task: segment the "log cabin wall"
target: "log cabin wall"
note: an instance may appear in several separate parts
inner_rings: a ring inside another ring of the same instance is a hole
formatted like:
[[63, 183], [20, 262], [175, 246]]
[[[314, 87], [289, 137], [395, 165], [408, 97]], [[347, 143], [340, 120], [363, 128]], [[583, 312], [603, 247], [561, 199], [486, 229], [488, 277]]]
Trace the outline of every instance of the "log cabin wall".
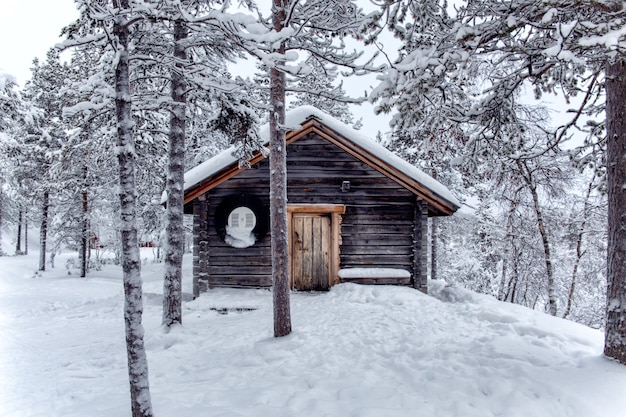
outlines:
[[204, 195], [196, 199], [192, 203], [193, 225], [193, 291], [194, 297], [198, 297], [199, 293], [208, 289], [208, 279], [209, 271], [208, 267], [209, 251], [209, 222], [207, 201]]
[[[314, 133], [310, 133], [287, 146], [288, 180], [288, 204], [345, 204], [341, 227], [340, 268], [364, 267], [369, 268], [401, 268], [413, 273], [415, 269], [414, 252], [414, 226], [416, 199], [414, 194], [366, 164]], [[269, 234], [251, 247], [240, 249], [229, 246], [218, 235], [213, 221], [217, 207], [224, 198], [233, 194], [245, 194], [257, 196], [265, 206], [269, 204], [269, 181], [268, 160], [262, 160], [257, 164], [220, 184], [205, 194], [206, 212], [198, 215], [208, 217], [206, 237], [208, 244], [199, 249], [198, 257], [208, 257], [208, 262], [194, 270], [194, 280], [199, 282], [199, 291], [208, 287], [271, 287], [271, 263]], [[407, 285], [413, 283], [403, 279], [386, 279], [383, 283]], [[349, 189], [342, 189], [343, 181], [349, 181]]]

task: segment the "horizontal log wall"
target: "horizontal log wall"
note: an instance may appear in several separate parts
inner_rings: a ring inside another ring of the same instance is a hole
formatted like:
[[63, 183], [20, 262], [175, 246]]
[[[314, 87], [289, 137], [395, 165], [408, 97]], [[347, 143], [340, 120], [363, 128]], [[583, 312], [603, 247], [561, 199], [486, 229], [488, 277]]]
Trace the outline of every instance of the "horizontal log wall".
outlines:
[[[272, 286], [271, 269], [270, 238], [269, 233], [249, 248], [234, 248], [223, 241], [217, 232], [214, 221], [217, 208], [224, 197], [234, 194], [245, 194], [257, 196], [265, 206], [269, 204], [268, 183], [267, 169], [250, 169], [220, 186], [212, 190], [207, 194], [209, 202], [209, 231], [208, 235], [211, 248], [209, 255], [209, 287], [268, 287]], [[260, 174], [259, 178], [250, 178], [246, 181], [240, 181], [240, 176], [247, 176], [251, 173]], [[233, 188], [231, 183], [235, 179], [240, 185]], [[266, 164], [267, 160], [260, 163]]]
[[[332, 144], [312, 134], [299, 139], [287, 147], [288, 173], [288, 200], [290, 204], [344, 204], [346, 209], [341, 226], [340, 268], [361, 267], [371, 267], [400, 268], [413, 272], [413, 225], [415, 198], [413, 194], [364, 163]], [[240, 249], [232, 247], [223, 242], [216, 232], [213, 221], [217, 205], [228, 195], [241, 193], [255, 195], [265, 204], [269, 204], [269, 181], [268, 160], [263, 160], [253, 167], [224, 182], [207, 193], [209, 220], [208, 232], [209, 250], [208, 274], [210, 286], [249, 287], [262, 287], [271, 286], [271, 270], [270, 239], [268, 235], [251, 247]], [[406, 279], [392, 280], [386, 279], [384, 283], [406, 284]], [[350, 189], [346, 193], [342, 191], [342, 181], [350, 181]]]

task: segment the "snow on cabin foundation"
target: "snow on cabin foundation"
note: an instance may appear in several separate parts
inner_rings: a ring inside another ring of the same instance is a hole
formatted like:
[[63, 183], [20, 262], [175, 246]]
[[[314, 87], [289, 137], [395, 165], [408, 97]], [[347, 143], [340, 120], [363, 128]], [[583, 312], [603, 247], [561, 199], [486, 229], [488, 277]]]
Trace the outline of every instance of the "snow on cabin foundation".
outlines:
[[[412, 286], [426, 293], [427, 248], [426, 229], [428, 216], [448, 216], [458, 209], [459, 203], [443, 185], [370, 139], [314, 108], [304, 107], [287, 113], [287, 126], [300, 126], [287, 133], [287, 150], [288, 238], [291, 288], [300, 291], [325, 290], [341, 282], [353, 282]], [[272, 286], [269, 223], [269, 166], [266, 152], [259, 152], [246, 165], [238, 164], [231, 148], [186, 173], [185, 194], [185, 211], [194, 216], [194, 296], [213, 287], [268, 287]]]

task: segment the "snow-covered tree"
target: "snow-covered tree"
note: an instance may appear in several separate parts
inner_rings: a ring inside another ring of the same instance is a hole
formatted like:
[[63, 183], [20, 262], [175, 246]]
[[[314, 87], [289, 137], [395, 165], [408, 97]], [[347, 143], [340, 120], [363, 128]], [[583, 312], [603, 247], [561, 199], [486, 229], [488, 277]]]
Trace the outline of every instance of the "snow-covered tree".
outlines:
[[307, 54], [325, 65], [332, 64], [355, 73], [361, 73], [377, 70], [371, 63], [373, 58], [362, 63], [356, 63], [363, 53], [355, 51], [348, 51], [342, 39], [347, 36], [359, 37], [358, 33], [367, 20], [354, 1], [343, 0], [330, 3], [325, 1], [272, 0], [271, 18], [267, 21], [260, 19], [266, 30], [260, 30], [257, 21], [243, 22], [236, 34], [242, 48], [261, 61], [269, 69], [270, 182], [270, 231], [272, 238], [272, 263], [274, 310], [274, 333], [277, 338], [291, 333], [290, 305], [289, 300], [287, 226], [285, 116], [286, 74], [296, 78], [310, 73], [310, 68], [297, 62], [299, 53]]
[[327, 113], [347, 124], [352, 125], [354, 124], [353, 116], [346, 100], [353, 101], [348, 98], [346, 93], [341, 84], [336, 84], [339, 77], [337, 68], [322, 62], [313, 55], [311, 55], [305, 60], [305, 64], [309, 67], [310, 74], [289, 80], [288, 90], [291, 94], [295, 94], [295, 99], [290, 102], [290, 108], [293, 108], [304, 105], [310, 105]]
[[[69, 74], [68, 66], [60, 62], [58, 50], [52, 48], [47, 54], [45, 62], [34, 61], [31, 71], [31, 78], [26, 84], [24, 90], [24, 97], [29, 101], [31, 106], [38, 108], [40, 113], [32, 122], [27, 124], [27, 133], [23, 139], [23, 151], [32, 171], [30, 175], [34, 180], [29, 188], [37, 191], [37, 200], [41, 207], [40, 222], [40, 248], [39, 271], [45, 271], [50, 221], [54, 214], [53, 209], [59, 189], [67, 189], [67, 171], [60, 171], [61, 175], [55, 175], [53, 167], [60, 160], [61, 150], [67, 139], [68, 124], [64, 123], [62, 112], [64, 104], [61, 91]], [[76, 207], [77, 200], [67, 202], [69, 207]]]
[[122, 240], [122, 265], [124, 274], [126, 335], [126, 340], [129, 362], [128, 367], [131, 386], [131, 404], [133, 416], [152, 416], [152, 410], [149, 386], [147, 361], [143, 341], [143, 328], [141, 324], [142, 308], [142, 283], [140, 271], [141, 265], [138, 244], [135, 195], [136, 191], [135, 182], [134, 144], [130, 79], [130, 54], [129, 50], [131, 31], [130, 22], [132, 18], [129, 0], [113, 0], [112, 21], [113, 46], [116, 52], [115, 77], [115, 102], [117, 125], [117, 149], [119, 169], [119, 190], [121, 223], [120, 228]]
[[103, 101], [98, 101], [98, 97], [92, 97], [92, 101], [86, 107], [94, 109], [114, 103], [117, 129], [117, 138], [116, 149], [119, 171], [119, 185], [121, 252], [125, 300], [124, 312], [132, 415], [145, 417], [153, 415], [149, 388], [148, 367], [144, 346], [142, 319], [142, 292], [141, 265], [138, 242], [135, 171], [135, 159], [136, 155], [132, 111], [132, 94], [130, 82], [131, 66], [130, 59], [133, 36], [133, 22], [137, 20], [136, 8], [142, 9], [144, 4], [133, 4], [128, 0], [112, 0], [111, 4], [104, 1], [78, 3], [81, 14], [79, 19], [65, 30], [67, 37], [66, 46], [90, 45], [95, 48], [102, 48], [101, 66], [95, 78], [101, 80]]
[[[445, 118], [473, 126], [475, 134], [474, 149], [487, 151], [497, 138], [505, 139], [513, 131], [506, 126], [522, 126], [513, 99], [523, 87], [531, 85], [537, 97], [556, 92], [568, 99], [580, 97], [573, 109], [571, 121], [552, 131], [550, 148], [554, 148], [570, 137], [569, 132], [574, 126], [590, 133], [602, 120], [584, 124], [586, 117], [602, 118], [602, 96], [606, 94], [606, 146], [609, 239], [608, 250], [608, 300], [605, 354], [626, 364], [626, 260], [624, 214], [626, 203], [623, 185], [626, 181], [626, 127], [623, 123], [623, 95], [626, 90], [624, 58], [624, 36], [621, 30], [626, 13], [625, 5], [620, 1], [546, 2], [497, 0], [489, 1], [469, 1], [461, 4], [452, 20], [443, 19], [447, 4], [434, 1], [408, 1], [386, 4], [383, 10], [390, 15], [409, 16], [413, 18], [391, 20], [402, 34], [412, 32], [429, 34], [425, 42], [417, 43], [398, 60], [377, 92], [378, 97], [384, 96], [383, 109], [399, 104], [414, 102], [414, 115], [433, 102], [439, 106]], [[484, 81], [473, 89], [464, 89], [478, 72]], [[428, 31], [434, 21], [436, 30]]]
[[[225, 62], [233, 60], [240, 52], [213, 24], [202, 22], [202, 17], [220, 11], [213, 8], [212, 2], [202, 1], [175, 2], [163, 1], [142, 12], [145, 18], [138, 24], [134, 58], [136, 65], [133, 72], [139, 94], [136, 105], [148, 112], [158, 113], [150, 116], [158, 119], [160, 114], [165, 112], [169, 115], [168, 140], [168, 170], [165, 190], [167, 194], [163, 324], [167, 326], [182, 322], [182, 258], [184, 246], [183, 213], [183, 185], [187, 123], [191, 115], [204, 114], [208, 108], [214, 111], [213, 130], [218, 131], [217, 136], [229, 130], [234, 131], [245, 152], [246, 138], [255, 137], [255, 119], [247, 120], [249, 106], [236, 91], [242, 91], [242, 80], [233, 80], [224, 69]], [[224, 112], [227, 116], [226, 123], [219, 124]], [[165, 96], [164, 91], [169, 91], [169, 97]], [[247, 153], [257, 150], [258, 146]]]
[[[17, 130], [16, 126], [20, 120], [23, 120], [23, 112], [24, 106], [20, 95], [17, 90], [17, 84], [15, 78], [6, 73], [0, 73], [0, 242], [2, 242], [2, 230], [6, 217], [7, 209], [14, 203], [7, 192], [8, 185], [10, 177], [14, 171], [14, 160], [11, 155], [11, 150], [16, 149], [17, 145], [14, 135]], [[4, 255], [3, 249], [0, 243], [0, 256]]]
[[[291, 333], [291, 319], [289, 293], [289, 285], [287, 225], [287, 189], [286, 154], [285, 109], [286, 105], [285, 96], [285, 73], [278, 68], [285, 65], [286, 43], [284, 39], [279, 42], [275, 42], [273, 47], [268, 51], [280, 57], [269, 70], [270, 77], [269, 114], [270, 138], [269, 142], [270, 152], [270, 229], [271, 237], [273, 291], [274, 313], [274, 337], [280, 337], [285, 336]], [[272, 0], [272, 27], [279, 37], [288, 26], [287, 11], [293, 7], [288, 0]]]
[[[606, 242], [606, 217], [601, 215], [606, 209], [603, 199], [599, 199], [597, 195], [598, 175], [592, 170], [583, 194], [573, 201], [571, 213], [568, 217], [567, 231], [564, 235], [571, 246], [571, 251], [574, 258], [572, 264], [563, 318], [569, 318], [571, 313], [575, 319], [590, 325], [598, 324], [589, 322], [587, 317], [581, 318], [577, 310], [580, 303], [577, 289], [581, 282], [581, 278], [594, 275], [600, 275], [589, 270], [590, 258], [596, 261], [601, 266], [595, 270], [604, 271], [606, 267], [606, 259], [602, 255], [606, 250], [602, 243]], [[583, 298], [602, 308], [606, 304], [605, 300], [599, 302], [590, 297]], [[597, 282], [597, 278], [593, 280], [582, 279], [582, 284], [588, 286], [588, 281]]]

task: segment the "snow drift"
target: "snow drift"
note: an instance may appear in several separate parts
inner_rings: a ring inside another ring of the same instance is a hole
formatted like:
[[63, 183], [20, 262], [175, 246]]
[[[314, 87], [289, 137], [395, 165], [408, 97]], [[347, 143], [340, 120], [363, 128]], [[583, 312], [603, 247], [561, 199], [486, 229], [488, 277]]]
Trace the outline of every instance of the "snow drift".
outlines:
[[[492, 416], [620, 416], [626, 408], [626, 368], [602, 357], [603, 333], [583, 326], [437, 282], [430, 282], [430, 296], [409, 288], [340, 284], [327, 293], [292, 293], [293, 334], [280, 339], [272, 338], [272, 295], [268, 290], [212, 290], [184, 303], [184, 325], [166, 333], [161, 327], [161, 266], [146, 261], [142, 271], [145, 279], [144, 320], [154, 411], [158, 416], [317, 416], [429, 416], [487, 417]], [[124, 338], [122, 283], [120, 267], [108, 266], [84, 279], [62, 267], [40, 275], [33, 273], [37, 254], [24, 257], [0, 257], [0, 417], [64, 416], [116, 417], [130, 414]]]

